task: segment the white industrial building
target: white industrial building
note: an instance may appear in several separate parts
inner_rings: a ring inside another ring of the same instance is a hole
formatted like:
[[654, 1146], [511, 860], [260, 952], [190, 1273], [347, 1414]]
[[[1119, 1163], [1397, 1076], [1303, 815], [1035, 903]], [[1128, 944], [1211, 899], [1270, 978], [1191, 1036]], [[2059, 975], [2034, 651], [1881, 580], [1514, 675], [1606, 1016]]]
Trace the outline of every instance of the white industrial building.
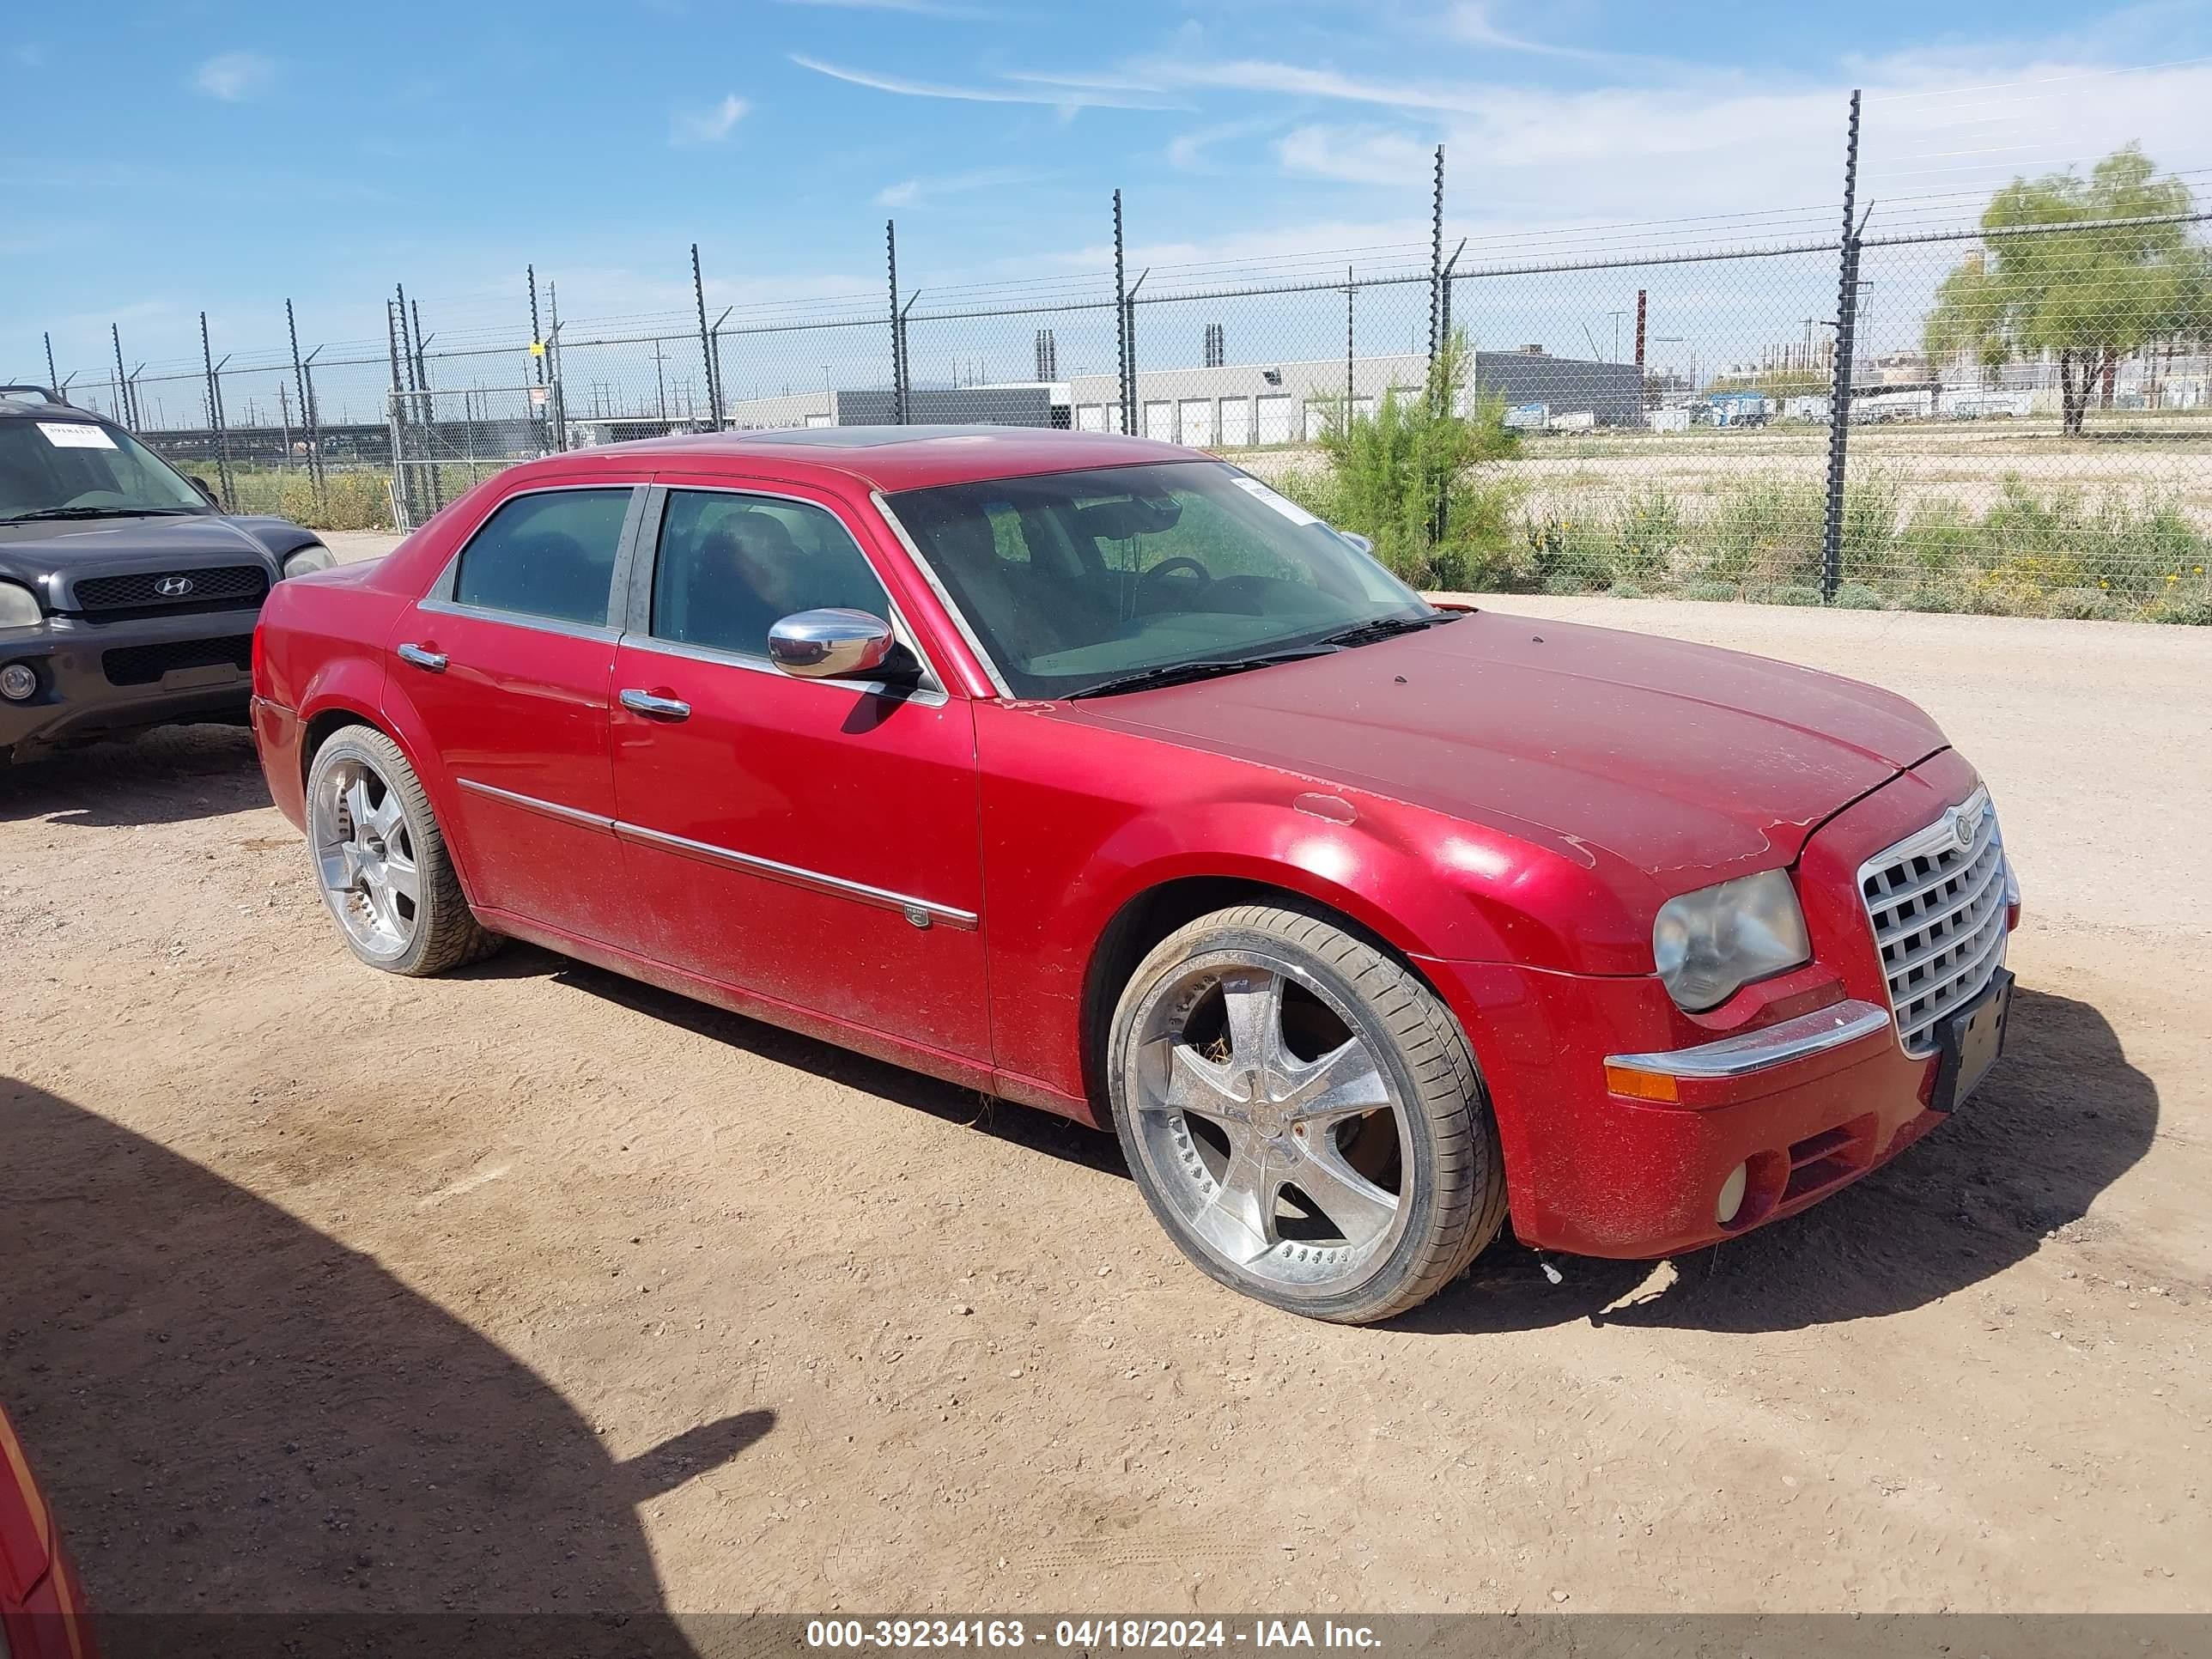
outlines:
[[[1426, 380], [1428, 360], [1418, 353], [1139, 371], [1137, 431], [1146, 437], [1196, 447], [1229, 448], [1297, 443], [1317, 437], [1329, 412], [1342, 404], [1349, 384], [1354, 416], [1370, 415], [1389, 392], [1417, 397]], [[915, 423], [970, 422], [1059, 426], [1105, 433], [1122, 427], [1116, 375], [1096, 373], [1064, 380], [946, 387], [915, 386], [908, 393], [906, 418]], [[1586, 413], [1594, 425], [1642, 423], [1642, 373], [1633, 365], [1557, 358], [1534, 350], [1476, 354], [1472, 379], [1476, 387], [1516, 404], [1541, 403], [1558, 411]], [[791, 393], [737, 401], [727, 406], [725, 425], [738, 429], [881, 423], [894, 418], [893, 393], [888, 386]], [[1474, 393], [1462, 392], [1462, 414]]]

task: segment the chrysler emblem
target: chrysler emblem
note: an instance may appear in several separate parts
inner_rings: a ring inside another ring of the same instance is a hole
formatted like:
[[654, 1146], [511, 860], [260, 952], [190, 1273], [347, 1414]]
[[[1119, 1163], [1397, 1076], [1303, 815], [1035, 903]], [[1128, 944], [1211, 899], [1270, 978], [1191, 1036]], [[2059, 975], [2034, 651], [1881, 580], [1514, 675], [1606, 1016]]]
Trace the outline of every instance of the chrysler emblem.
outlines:
[[1971, 845], [1974, 837], [1974, 827], [1966, 816], [1954, 810], [1952, 815], [1953, 830], [1954, 838], [1959, 848], [1964, 849]]
[[173, 599], [184, 597], [193, 591], [195, 584], [190, 577], [182, 575], [170, 575], [161, 578], [155, 585], [155, 592], [163, 597]]

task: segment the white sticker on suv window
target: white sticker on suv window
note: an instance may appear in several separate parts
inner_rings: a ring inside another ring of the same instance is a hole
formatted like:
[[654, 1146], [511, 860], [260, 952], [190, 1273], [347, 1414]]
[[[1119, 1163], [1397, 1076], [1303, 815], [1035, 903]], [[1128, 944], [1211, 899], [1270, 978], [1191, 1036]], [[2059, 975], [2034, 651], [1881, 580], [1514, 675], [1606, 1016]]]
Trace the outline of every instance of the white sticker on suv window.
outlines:
[[35, 423], [51, 444], [59, 447], [86, 448], [115, 450], [117, 446], [110, 435], [101, 428], [94, 424], [77, 422], [40, 422]]
[[1293, 523], [1301, 526], [1315, 525], [1321, 522], [1317, 517], [1255, 478], [1238, 475], [1231, 480], [1236, 485]]

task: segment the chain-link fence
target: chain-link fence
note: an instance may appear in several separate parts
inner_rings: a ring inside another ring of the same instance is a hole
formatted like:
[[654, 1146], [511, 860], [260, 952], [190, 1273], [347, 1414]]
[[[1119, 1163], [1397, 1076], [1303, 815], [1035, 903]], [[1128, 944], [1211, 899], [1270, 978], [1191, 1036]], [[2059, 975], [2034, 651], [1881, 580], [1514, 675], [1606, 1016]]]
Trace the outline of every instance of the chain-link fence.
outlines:
[[[68, 393], [133, 427], [240, 510], [276, 511], [327, 526], [418, 521], [489, 471], [529, 456], [679, 431], [981, 422], [1134, 433], [1219, 452], [1377, 539], [1403, 571], [1435, 586], [2212, 622], [2212, 264], [2192, 187], [2123, 152], [2087, 176], [2016, 182], [1982, 204], [1897, 213], [1888, 231], [1844, 208], [1843, 234], [1719, 246], [1709, 228], [1623, 228], [1492, 247], [1446, 238], [1439, 167], [1430, 244], [1178, 269], [1129, 268], [1116, 230], [1115, 270], [997, 286], [901, 288], [894, 257], [884, 291], [726, 308], [711, 318], [695, 255], [690, 311], [565, 322], [532, 277], [511, 324], [438, 331], [436, 307], [393, 294], [385, 342], [217, 356], [127, 371], [118, 333], [111, 369], [68, 377]], [[1442, 422], [1464, 468], [1446, 483], [1415, 477]], [[1370, 522], [1392, 491], [1432, 491], [1392, 523]]]

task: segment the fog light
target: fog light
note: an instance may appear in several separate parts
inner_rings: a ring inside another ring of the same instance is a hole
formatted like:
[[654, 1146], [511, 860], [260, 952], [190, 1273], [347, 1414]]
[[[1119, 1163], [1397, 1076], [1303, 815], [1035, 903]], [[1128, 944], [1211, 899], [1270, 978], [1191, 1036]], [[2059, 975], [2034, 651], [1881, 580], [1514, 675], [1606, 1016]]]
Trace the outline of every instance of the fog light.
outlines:
[[1741, 1210], [1747, 1186], [1747, 1164], [1741, 1163], [1728, 1175], [1720, 1189], [1715, 1206], [1717, 1224], [1725, 1226], [1734, 1220]]
[[11, 701], [25, 702], [33, 696], [38, 688], [37, 677], [28, 666], [21, 663], [15, 663], [0, 669], [0, 694]]

